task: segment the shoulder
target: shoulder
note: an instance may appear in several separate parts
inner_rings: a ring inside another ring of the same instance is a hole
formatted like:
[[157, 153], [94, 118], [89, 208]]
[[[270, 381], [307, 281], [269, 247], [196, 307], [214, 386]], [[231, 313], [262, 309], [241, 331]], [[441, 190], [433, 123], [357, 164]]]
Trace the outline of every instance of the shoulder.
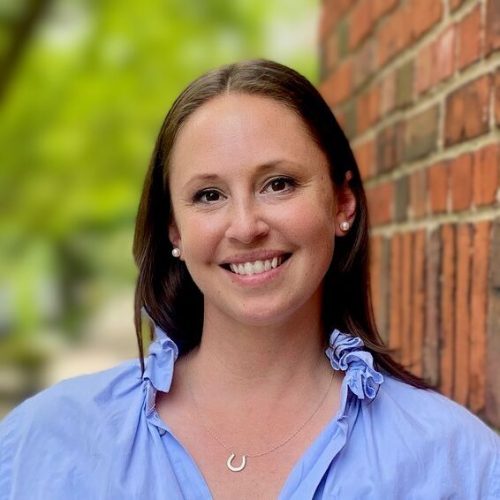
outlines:
[[50, 387], [27, 399], [12, 411], [6, 418], [21, 421], [30, 415], [39, 418], [47, 414], [49, 416], [55, 412], [59, 415], [78, 409], [85, 408], [90, 411], [96, 407], [104, 407], [112, 403], [119, 402], [138, 389], [142, 383], [139, 362], [131, 360], [106, 370], [95, 373], [83, 375], [64, 380]]
[[417, 388], [392, 377], [384, 374], [384, 382], [380, 387], [373, 410], [379, 418], [383, 415], [389, 426], [405, 429], [409, 432], [421, 432], [420, 436], [428, 436], [434, 440], [452, 439], [460, 434], [460, 443], [476, 440], [498, 449], [498, 436], [475, 415], [466, 408], [434, 390]]
[[115, 415], [119, 415], [121, 407], [126, 408], [132, 400], [143, 397], [141, 388], [142, 382], [139, 361], [128, 361], [108, 370], [64, 380], [24, 401], [0, 422], [0, 446], [4, 452], [8, 442], [12, 447], [17, 442], [31, 442], [33, 446], [38, 441], [55, 436], [62, 440], [92, 429], [97, 430], [98, 426]]
[[477, 491], [479, 487], [500, 493], [500, 439], [497, 434], [469, 410], [435, 391], [416, 388], [385, 374], [385, 379], [373, 404], [373, 421], [377, 423], [378, 434], [377, 439], [384, 441], [396, 454], [404, 449], [403, 454], [418, 463], [426, 463], [427, 471], [440, 471], [439, 474], [454, 478], [458, 485], [462, 481], [464, 490]]
[[[78, 483], [81, 491], [85, 490], [87, 483], [78, 481], [79, 477], [96, 477], [103, 462], [102, 458], [119, 440], [119, 432], [130, 431], [141, 413], [145, 396], [139, 362], [135, 360], [123, 363], [113, 368], [93, 374], [76, 377], [61, 382], [24, 401], [0, 422], [0, 492], [11, 493], [7, 498], [42, 498], [30, 495], [29, 491], [42, 491], [52, 498], [69, 498], [61, 493], [73, 491], [77, 498], [90, 498], [87, 494], [78, 496], [73, 487]], [[58, 475], [53, 474], [54, 460], [57, 460]], [[59, 496], [47, 494], [52, 489], [59, 492]]]
[[[359, 405], [359, 412], [350, 438], [349, 457], [352, 461], [360, 460], [358, 450], [365, 449], [364, 460], [369, 462], [369, 467], [379, 470], [379, 484], [389, 488], [402, 488], [400, 497], [405, 489], [411, 487], [413, 492], [442, 492], [441, 498], [450, 498], [460, 492], [460, 498], [500, 498], [500, 440], [498, 435], [467, 409], [435, 391], [415, 388], [384, 373], [384, 379], [374, 400]], [[406, 498], [424, 498], [416, 494]]]
[[[414, 426], [422, 424], [435, 430], [438, 434], [469, 430], [494, 440], [496, 436], [481, 420], [467, 409], [436, 391], [428, 389], [419, 389], [392, 377], [384, 374], [385, 381], [381, 386], [377, 399], [380, 410], [399, 418], [406, 416]], [[402, 418], [403, 423], [406, 418]]]

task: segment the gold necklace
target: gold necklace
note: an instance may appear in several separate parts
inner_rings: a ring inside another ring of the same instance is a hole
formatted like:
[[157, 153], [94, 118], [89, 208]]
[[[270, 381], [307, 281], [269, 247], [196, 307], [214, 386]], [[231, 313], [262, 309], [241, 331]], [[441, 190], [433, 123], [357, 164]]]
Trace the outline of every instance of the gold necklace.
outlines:
[[[303, 423], [290, 435], [272, 447], [261, 452], [250, 454], [242, 454], [240, 464], [235, 466], [233, 462], [236, 457], [236, 455], [228, 445], [220, 438], [218, 436], [206, 422], [206, 419], [202, 417], [200, 421], [202, 425], [211, 437], [230, 453], [226, 463], [227, 468], [233, 472], [239, 472], [245, 469], [248, 458], [255, 458], [263, 456], [273, 452], [277, 450], [285, 445], [301, 432], [304, 428], [313, 418], [319, 411], [327, 397], [335, 375], [335, 371], [332, 369], [332, 375], [326, 390], [318, 404], [313, 411]], [[191, 385], [188, 384], [189, 391], [196, 411], [198, 415], [202, 415], [202, 413], [194, 395]]]

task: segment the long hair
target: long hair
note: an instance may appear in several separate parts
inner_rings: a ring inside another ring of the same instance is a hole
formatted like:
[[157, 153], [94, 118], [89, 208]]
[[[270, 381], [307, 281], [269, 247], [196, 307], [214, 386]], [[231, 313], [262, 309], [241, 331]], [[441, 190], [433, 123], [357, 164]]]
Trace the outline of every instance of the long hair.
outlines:
[[212, 98], [225, 93], [240, 93], [261, 96], [278, 101], [296, 113], [306, 125], [311, 136], [326, 156], [333, 185], [340, 188], [344, 183], [347, 171], [351, 172], [349, 185], [356, 199], [356, 215], [351, 230], [343, 237], [336, 240], [333, 258], [325, 277], [322, 313], [326, 341], [333, 328], [359, 336], [373, 356], [376, 365], [390, 374], [417, 387], [428, 387], [424, 381], [410, 373], [391, 357], [389, 349], [385, 347], [376, 327], [371, 302], [369, 266], [369, 244], [367, 203], [358, 167], [347, 139], [328, 106], [315, 87], [304, 77], [290, 68], [268, 60], [252, 60], [224, 66], [206, 73], [191, 83], [175, 100], [164, 121], [158, 136], [145, 180], [137, 217], [133, 249], [134, 258], [139, 270], [135, 296], [135, 322], [141, 365], [144, 371], [143, 352], [142, 315], [144, 311], [154, 323], [167, 332], [177, 345], [182, 356], [200, 343], [203, 324], [203, 297], [183, 262], [170, 256], [172, 247], [168, 237], [168, 227], [172, 219], [172, 207], [168, 184], [170, 157], [178, 133], [191, 114]]

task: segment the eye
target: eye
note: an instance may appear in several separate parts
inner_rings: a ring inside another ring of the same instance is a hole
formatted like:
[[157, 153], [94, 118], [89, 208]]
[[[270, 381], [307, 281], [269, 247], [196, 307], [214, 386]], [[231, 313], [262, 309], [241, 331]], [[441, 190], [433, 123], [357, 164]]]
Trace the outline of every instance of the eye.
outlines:
[[223, 196], [218, 190], [214, 189], [204, 189], [199, 191], [194, 195], [193, 200], [195, 202], [208, 204], [215, 203], [221, 200]]
[[276, 193], [285, 192], [293, 189], [297, 184], [295, 180], [289, 177], [279, 176], [281, 177], [276, 177], [270, 180], [265, 186], [263, 190], [265, 192], [269, 192]]

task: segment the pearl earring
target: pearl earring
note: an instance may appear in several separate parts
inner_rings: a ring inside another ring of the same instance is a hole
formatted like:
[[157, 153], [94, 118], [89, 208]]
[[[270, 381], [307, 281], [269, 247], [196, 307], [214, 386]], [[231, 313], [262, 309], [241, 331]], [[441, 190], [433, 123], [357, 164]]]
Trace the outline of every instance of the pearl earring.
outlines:
[[340, 228], [343, 232], [347, 232], [349, 230], [350, 226], [349, 222], [345, 221], [344, 221], [340, 223]]
[[181, 254], [180, 248], [174, 247], [171, 252], [172, 256], [175, 258], [179, 258]]

